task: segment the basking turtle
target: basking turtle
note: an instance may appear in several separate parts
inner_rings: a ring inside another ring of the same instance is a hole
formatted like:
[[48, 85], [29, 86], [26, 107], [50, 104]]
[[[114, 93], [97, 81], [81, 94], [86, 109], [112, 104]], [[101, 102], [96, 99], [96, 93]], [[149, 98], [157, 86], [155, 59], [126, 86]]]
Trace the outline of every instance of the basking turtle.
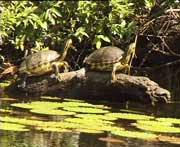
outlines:
[[87, 68], [91, 70], [106, 71], [112, 71], [112, 79], [114, 80], [116, 79], [115, 74], [116, 70], [121, 70], [125, 68], [129, 67], [130, 61], [133, 54], [134, 56], [135, 48], [135, 43], [131, 43], [133, 44], [130, 44], [128, 49], [127, 52], [125, 52], [121, 49], [117, 47], [113, 46], [109, 46], [103, 47], [99, 49], [98, 49], [89, 55], [84, 61], [87, 66]]
[[59, 54], [58, 52], [51, 50], [43, 50], [28, 56], [26, 58], [21, 64], [19, 70], [19, 76], [21, 79], [20, 84], [17, 86], [20, 87], [25, 88], [26, 84], [26, 81], [27, 77], [34, 76], [39, 76], [49, 72], [54, 71], [55, 73], [55, 79], [56, 77], [59, 81], [60, 80], [59, 73], [59, 68], [62, 67], [67, 71], [69, 64], [65, 61], [64, 60], [67, 54], [68, 49], [70, 48], [74, 48], [72, 45], [72, 40], [70, 39], [68, 39], [66, 43], [62, 54]]

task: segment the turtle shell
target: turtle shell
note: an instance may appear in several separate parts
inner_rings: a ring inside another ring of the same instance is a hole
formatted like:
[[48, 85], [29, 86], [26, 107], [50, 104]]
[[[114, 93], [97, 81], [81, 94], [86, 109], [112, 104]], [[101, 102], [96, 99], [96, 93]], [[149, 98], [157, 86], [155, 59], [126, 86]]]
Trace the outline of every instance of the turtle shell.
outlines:
[[116, 63], [120, 61], [120, 59], [122, 59], [124, 52], [124, 51], [117, 47], [111, 46], [107, 46], [96, 50], [87, 57], [84, 62], [89, 65], [104, 64], [111, 64]]
[[37, 75], [41, 75], [52, 70], [51, 63], [52, 62], [56, 60], [56, 59], [60, 57], [60, 53], [59, 55], [58, 52], [51, 50], [43, 50], [45, 51], [40, 51], [31, 55], [27, 56], [27, 57], [21, 64], [19, 69], [19, 73], [26, 73], [30, 76]]

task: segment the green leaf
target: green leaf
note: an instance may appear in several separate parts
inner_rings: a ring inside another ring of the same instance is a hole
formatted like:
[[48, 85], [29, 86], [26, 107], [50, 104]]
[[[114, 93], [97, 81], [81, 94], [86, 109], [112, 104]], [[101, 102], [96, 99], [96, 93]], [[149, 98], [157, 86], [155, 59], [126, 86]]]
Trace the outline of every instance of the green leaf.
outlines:
[[56, 9], [54, 8], [49, 9], [52, 11], [50, 12], [52, 12], [57, 16], [61, 17], [61, 16], [60, 12]]
[[151, 8], [154, 6], [156, 1], [154, 0], [145, 0], [145, 3], [146, 7], [150, 9]]
[[88, 37], [90, 36], [85, 32], [85, 28], [83, 27], [79, 27], [76, 31], [76, 33], [74, 35], [78, 37], [78, 36], [82, 35]]
[[98, 50], [101, 46], [101, 41], [99, 39], [96, 43], [96, 47]]
[[109, 38], [106, 36], [102, 35], [98, 35], [100, 38], [106, 42], [110, 42], [109, 43], [111, 42]]

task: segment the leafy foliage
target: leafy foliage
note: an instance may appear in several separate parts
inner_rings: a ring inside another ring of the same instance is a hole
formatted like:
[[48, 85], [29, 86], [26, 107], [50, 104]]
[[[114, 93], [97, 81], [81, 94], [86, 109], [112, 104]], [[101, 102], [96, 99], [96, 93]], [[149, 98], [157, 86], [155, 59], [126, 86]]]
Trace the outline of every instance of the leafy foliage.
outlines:
[[1, 43], [3, 43], [7, 39], [18, 48], [23, 50], [29, 48], [35, 47], [37, 49], [41, 48], [44, 45], [52, 46], [59, 43], [62, 43], [63, 40], [72, 35], [76, 37], [81, 41], [85, 38], [91, 38], [98, 49], [100, 47], [102, 41], [109, 42], [110, 44], [112, 35], [117, 35], [121, 37], [121, 38], [125, 35], [129, 36], [132, 32], [133, 25], [133, 21], [125, 20], [126, 17], [133, 13], [132, 4], [128, 0], [124, 1], [117, 1], [107, 1], [103, 2], [97, 1], [91, 2], [93, 1], [24, 1], [22, 2], [18, 1], [14, 1], [8, 2], [4, 1], [0, 3], [1, 12], [0, 15], [2, 20], [1, 23], [2, 28], [0, 33]]
[[[8, 44], [12, 44], [16, 49], [32, 51], [47, 49], [52, 49], [59, 50], [66, 39], [73, 36], [77, 41], [80, 45], [75, 46], [86, 48], [92, 48], [94, 47], [99, 48], [103, 45], [107, 45], [112, 44], [117, 45], [121, 44], [125, 45], [133, 40], [133, 36], [137, 28], [137, 24], [141, 21], [139, 15], [148, 16], [156, 5], [157, 1], [153, 0], [145, 0], [141, 1], [129, 0], [111, 0], [109, 1], [0, 1], [0, 17], [1, 19], [0, 24], [1, 28], [0, 33], [0, 45]], [[158, 5], [162, 5], [162, 8], [167, 8], [167, 7], [176, 5], [177, 0], [170, 0], [168, 1], [158, 1]], [[0, 56], [2, 59], [4, 55], [0, 52]], [[76, 61], [75, 58], [72, 62]]]

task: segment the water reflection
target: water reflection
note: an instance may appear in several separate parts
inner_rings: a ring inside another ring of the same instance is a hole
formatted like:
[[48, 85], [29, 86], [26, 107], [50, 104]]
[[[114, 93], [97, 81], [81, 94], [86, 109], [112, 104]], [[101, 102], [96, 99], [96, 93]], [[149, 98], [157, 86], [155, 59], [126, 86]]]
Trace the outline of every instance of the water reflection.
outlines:
[[0, 146], [3, 147], [163, 147], [179, 147], [179, 145], [177, 144], [171, 144], [164, 142], [152, 141], [128, 138], [119, 138], [116, 136], [112, 136], [111, 134], [111, 138], [116, 138], [116, 140], [121, 140], [116, 142], [109, 140], [111, 141], [100, 141], [99, 138], [106, 137], [108, 137], [104, 134], [100, 134], [76, 133], [67, 133], [47, 132], [32, 132], [34, 131], [28, 132], [23, 132], [25, 133], [19, 132], [10, 132], [4, 131], [0, 133]]

